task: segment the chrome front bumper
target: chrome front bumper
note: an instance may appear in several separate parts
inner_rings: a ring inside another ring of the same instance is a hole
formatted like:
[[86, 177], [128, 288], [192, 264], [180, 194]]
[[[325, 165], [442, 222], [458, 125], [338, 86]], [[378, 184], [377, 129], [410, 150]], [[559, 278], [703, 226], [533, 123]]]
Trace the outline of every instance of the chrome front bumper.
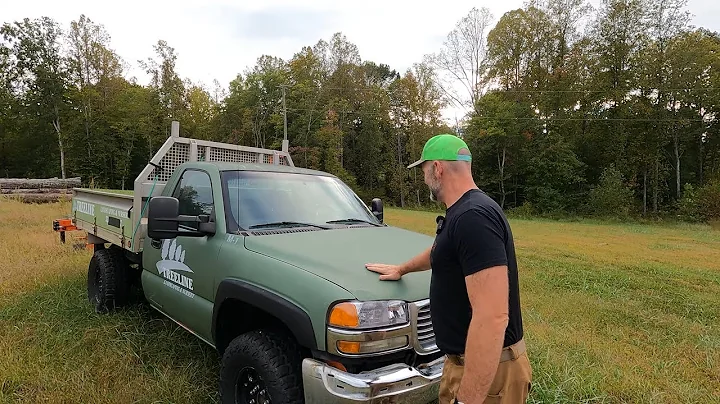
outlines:
[[387, 404], [391, 403], [426, 404], [438, 399], [439, 385], [443, 370], [444, 357], [440, 357], [434, 361], [417, 367], [412, 367], [402, 364], [391, 365], [371, 371], [353, 374], [336, 369], [322, 362], [311, 359], [304, 359], [302, 366], [305, 400], [306, 404], [337, 404], [352, 403]]

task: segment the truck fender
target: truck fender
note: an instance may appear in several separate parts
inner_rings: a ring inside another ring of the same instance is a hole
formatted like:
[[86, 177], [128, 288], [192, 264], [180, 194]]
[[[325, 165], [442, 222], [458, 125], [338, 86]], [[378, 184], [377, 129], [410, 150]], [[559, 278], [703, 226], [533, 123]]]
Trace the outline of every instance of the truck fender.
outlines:
[[217, 342], [217, 321], [220, 310], [224, 302], [230, 299], [243, 302], [272, 315], [285, 324], [293, 334], [299, 345], [309, 349], [317, 349], [317, 344], [311, 320], [308, 314], [295, 304], [274, 293], [238, 279], [227, 279], [220, 282], [215, 298], [212, 322], [212, 339]]

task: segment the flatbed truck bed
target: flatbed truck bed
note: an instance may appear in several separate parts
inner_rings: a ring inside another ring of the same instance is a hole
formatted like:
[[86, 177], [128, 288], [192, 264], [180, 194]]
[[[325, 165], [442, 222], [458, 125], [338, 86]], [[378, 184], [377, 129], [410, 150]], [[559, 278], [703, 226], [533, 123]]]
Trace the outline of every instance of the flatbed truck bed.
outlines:
[[187, 162], [208, 161], [216, 162], [277, 164], [295, 167], [284, 142], [282, 151], [250, 147], [179, 137], [179, 123], [174, 121], [171, 128], [171, 135], [160, 148], [136, 178], [133, 190], [125, 190], [74, 188], [72, 200], [72, 217], [54, 221], [53, 228], [61, 234], [61, 240], [65, 240], [65, 231], [80, 230], [87, 232], [89, 244], [110, 243], [130, 252], [138, 254], [142, 251], [143, 242], [147, 234], [147, 204], [150, 198], [161, 194], [165, 185], [179, 165]]

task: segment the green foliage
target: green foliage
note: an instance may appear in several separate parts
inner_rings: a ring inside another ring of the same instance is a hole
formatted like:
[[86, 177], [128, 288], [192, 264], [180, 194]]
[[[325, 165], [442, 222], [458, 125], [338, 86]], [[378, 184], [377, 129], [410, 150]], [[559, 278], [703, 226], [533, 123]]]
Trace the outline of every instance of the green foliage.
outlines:
[[562, 139], [557, 133], [539, 135], [531, 146], [532, 155], [529, 159], [526, 175], [527, 179], [525, 191], [527, 200], [532, 202], [538, 213], [554, 213], [566, 211], [572, 211], [577, 209], [585, 181], [583, 175], [584, 164], [579, 160], [573, 151], [570, 144]]
[[534, 130], [530, 105], [526, 102], [513, 100], [507, 92], [491, 92], [482, 97], [475, 108], [476, 112], [469, 121], [466, 140], [474, 155], [473, 162], [474, 175], [479, 184], [504, 207], [509, 195], [517, 193], [519, 187], [519, 182], [515, 180], [521, 175], [522, 163], [526, 158], [527, 146]]
[[[140, 64], [151, 80], [146, 87], [125, 80], [125, 62], [117, 55], [103, 26], [82, 15], [65, 30], [49, 17], [5, 23], [0, 31], [0, 175], [14, 177], [81, 176], [86, 185], [114, 188], [131, 188], [135, 177], [169, 134], [170, 122], [178, 119], [183, 136], [279, 150], [286, 134], [295, 165], [332, 172], [347, 182], [366, 200], [382, 196], [389, 205], [433, 208], [421, 170], [405, 168], [420, 155], [424, 142], [437, 133], [460, 133], [473, 153], [473, 174], [477, 183], [506, 209], [558, 218], [579, 213], [625, 215], [642, 212], [646, 217], [683, 217], [690, 221], [716, 218], [713, 187], [706, 178], [720, 171], [720, 91], [720, 35], [690, 26], [685, 1], [606, 0], [593, 13], [585, 0], [552, 0], [528, 3], [499, 17], [497, 24], [487, 8], [473, 8], [457, 22], [438, 51], [401, 73], [381, 61], [363, 60], [357, 46], [340, 32], [301, 48], [287, 60], [264, 54], [223, 87], [216, 81], [212, 90], [179, 76], [175, 67], [182, 56], [167, 42], [159, 38]], [[468, 114], [450, 125], [442, 119], [443, 108], [452, 104], [465, 106]], [[685, 182], [695, 191], [680, 192]]]
[[716, 221], [720, 220], [720, 179], [714, 179], [698, 190], [697, 196], [697, 200], [698, 208], [697, 206], [698, 215], [703, 219], [709, 221]]
[[632, 192], [626, 185], [620, 171], [612, 165], [603, 171], [598, 185], [591, 190], [589, 194], [589, 209], [591, 213], [598, 216], [615, 217], [625, 218], [629, 215], [633, 197]]
[[678, 202], [677, 212], [680, 219], [684, 221], [693, 222], [701, 220], [702, 215], [700, 208], [698, 197], [698, 193], [692, 185], [693, 184], [685, 183], [683, 190], [683, 196]]
[[509, 217], [521, 219], [530, 219], [534, 217], [536, 213], [531, 202], [525, 201], [522, 205], [514, 208], [508, 209], [506, 212]]

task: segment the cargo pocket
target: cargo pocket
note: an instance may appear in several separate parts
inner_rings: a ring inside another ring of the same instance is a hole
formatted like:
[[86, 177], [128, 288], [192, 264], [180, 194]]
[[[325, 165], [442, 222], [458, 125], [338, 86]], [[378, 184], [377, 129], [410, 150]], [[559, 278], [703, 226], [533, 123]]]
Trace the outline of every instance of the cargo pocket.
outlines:
[[501, 392], [497, 394], [488, 394], [484, 402], [484, 404], [499, 404], [502, 402], [503, 398], [503, 392]]

